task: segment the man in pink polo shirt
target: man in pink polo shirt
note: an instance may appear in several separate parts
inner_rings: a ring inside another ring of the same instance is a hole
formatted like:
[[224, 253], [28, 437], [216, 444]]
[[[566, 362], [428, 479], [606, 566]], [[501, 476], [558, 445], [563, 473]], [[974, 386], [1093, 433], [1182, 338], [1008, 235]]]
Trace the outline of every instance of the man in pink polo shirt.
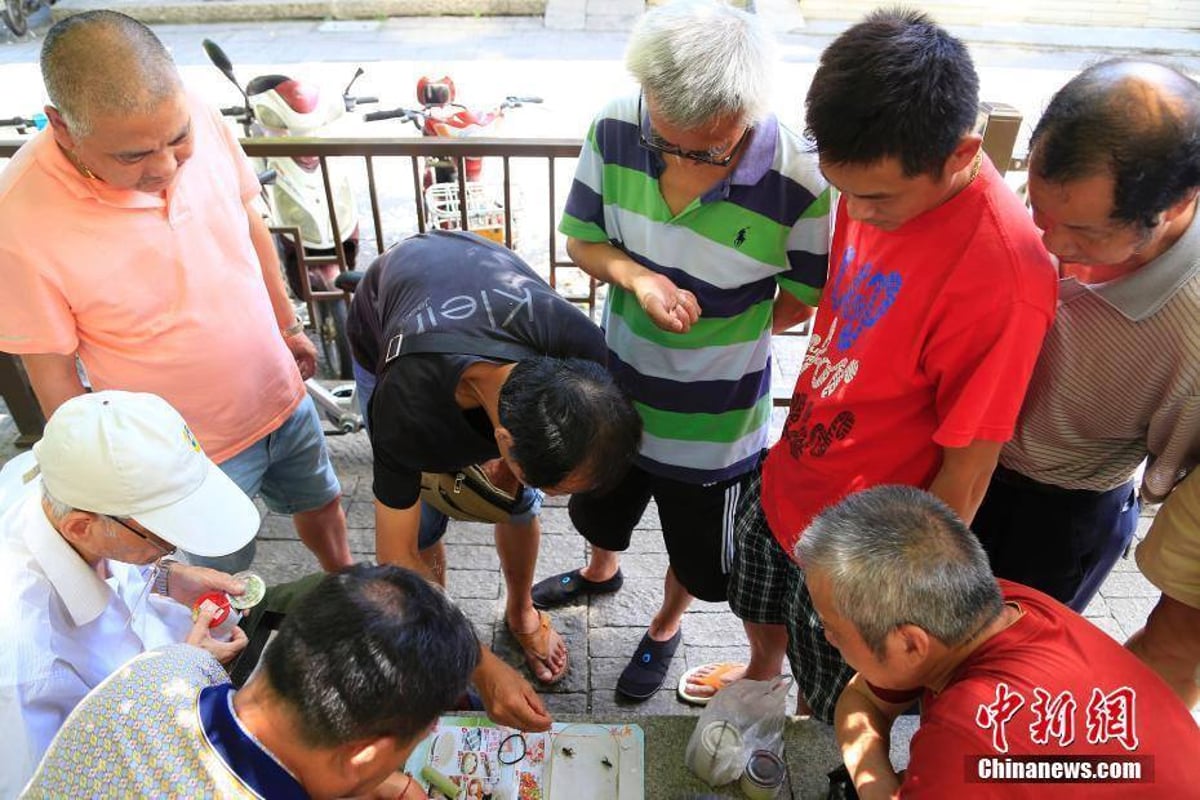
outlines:
[[[339, 493], [316, 413], [301, 381], [315, 369], [315, 348], [302, 332], [284, 288], [271, 235], [253, 205], [259, 189], [255, 175], [228, 128], [201, 101], [185, 92], [170, 56], [148, 27], [116, 12], [94, 11], [64, 19], [47, 32], [40, 63], [51, 105], [45, 109], [52, 125], [19, 151], [0, 177], [0, 275], [7, 290], [0, 294], [0, 350], [20, 355], [47, 417], [66, 400], [84, 392], [74, 364], [78, 355], [94, 388], [149, 392], [165, 397], [188, 422], [208, 454], [248, 495], [260, 494], [272, 510], [293, 515], [299, 535], [327, 570], [351, 563]], [[247, 567], [254, 555], [253, 543], [226, 559], [192, 559], [230, 572]]]

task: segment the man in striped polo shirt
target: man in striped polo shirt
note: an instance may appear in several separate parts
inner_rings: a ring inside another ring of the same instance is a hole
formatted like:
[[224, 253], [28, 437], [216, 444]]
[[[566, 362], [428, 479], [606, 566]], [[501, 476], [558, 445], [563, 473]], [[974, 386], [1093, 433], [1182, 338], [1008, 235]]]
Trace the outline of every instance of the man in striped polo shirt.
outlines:
[[681, 637], [681, 618], [694, 597], [724, 602], [732, 551], [732, 520], [742, 478], [754, 471], [767, 440], [770, 411], [771, 334], [807, 320], [824, 284], [827, 261], [829, 194], [804, 143], [764, 108], [773, 67], [771, 39], [758, 18], [717, 2], [677, 2], [648, 11], [632, 34], [625, 61], [642, 91], [606, 105], [591, 126], [561, 224], [570, 256], [589, 274], [610, 284], [604, 322], [612, 372], [633, 398], [646, 426], [640, 453], [624, 484], [603, 496], [575, 495], [570, 502], [571, 521], [594, 547], [587, 567], [547, 579], [534, 588], [534, 603], [550, 605], [621, 586], [618, 558], [652, 497], [656, 500], [669, 559], [664, 600], [616, 689], [631, 699], [647, 699], [660, 688]]
[[[1074, 78], [1054, 96], [1033, 134], [1028, 192], [1046, 247], [1060, 259], [1059, 309], [1036, 368], [1014, 438], [1005, 448], [974, 526], [999, 576], [1031, 585], [1082, 612], [1133, 537], [1139, 513], [1135, 471], [1149, 457], [1139, 493], [1149, 502], [1161, 501], [1200, 458], [1200, 226], [1194, 220], [1200, 183], [1200, 84], [1172, 69], [1154, 63], [1117, 60], [1094, 65]], [[1193, 656], [1200, 652], [1200, 629], [1192, 608], [1190, 621], [1166, 626], [1170, 647], [1191, 633]]]

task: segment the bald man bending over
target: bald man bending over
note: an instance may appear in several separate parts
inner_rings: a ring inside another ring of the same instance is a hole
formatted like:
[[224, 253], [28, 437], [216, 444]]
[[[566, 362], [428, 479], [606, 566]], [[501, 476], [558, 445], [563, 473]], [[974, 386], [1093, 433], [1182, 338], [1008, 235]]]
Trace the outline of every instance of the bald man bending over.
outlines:
[[[327, 571], [351, 564], [338, 482], [330, 463], [317, 414], [302, 384], [315, 370], [315, 350], [297, 320], [283, 284], [272, 237], [253, 205], [260, 189], [255, 175], [227, 125], [199, 100], [185, 91], [169, 54], [148, 27], [114, 11], [94, 11], [67, 18], [53, 26], [45, 38], [40, 64], [51, 104], [45, 108], [51, 127], [23, 146], [0, 176], [0, 329], [0, 350], [20, 355], [47, 418], [66, 400], [84, 392], [74, 364], [78, 355], [94, 388], [149, 392], [166, 398], [188, 422], [206, 453], [250, 496], [260, 494], [270, 509], [292, 515], [300, 537]], [[225, 559], [189, 559], [230, 573], [248, 567], [254, 554], [254, 542]]]
[[[1060, 261], [1059, 310], [1038, 361], [1013, 438], [1002, 451], [985, 500], [972, 525], [997, 576], [1035, 587], [1081, 612], [1132, 540], [1139, 516], [1138, 498], [1154, 503], [1168, 497], [1163, 517], [1138, 553], [1138, 565], [1165, 594], [1129, 647], [1164, 676], [1189, 707], [1200, 703], [1200, 513], [1195, 485], [1179, 482], [1200, 460], [1200, 226], [1196, 218], [1200, 179], [1200, 84], [1170, 67], [1149, 62], [1120, 60], [1095, 64], [1067, 83], [1051, 100], [1032, 137], [1028, 190], [1034, 217], [1047, 247]], [[1137, 470], [1144, 460], [1148, 463], [1137, 486]]]

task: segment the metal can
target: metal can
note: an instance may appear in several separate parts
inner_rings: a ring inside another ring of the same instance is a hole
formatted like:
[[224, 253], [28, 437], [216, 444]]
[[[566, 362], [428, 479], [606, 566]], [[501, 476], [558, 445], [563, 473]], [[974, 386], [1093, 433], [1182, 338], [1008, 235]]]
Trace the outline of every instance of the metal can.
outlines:
[[772, 751], [762, 749], [753, 751], [738, 783], [742, 791], [749, 800], [776, 800], [786, 776], [786, 767], [781, 758]]

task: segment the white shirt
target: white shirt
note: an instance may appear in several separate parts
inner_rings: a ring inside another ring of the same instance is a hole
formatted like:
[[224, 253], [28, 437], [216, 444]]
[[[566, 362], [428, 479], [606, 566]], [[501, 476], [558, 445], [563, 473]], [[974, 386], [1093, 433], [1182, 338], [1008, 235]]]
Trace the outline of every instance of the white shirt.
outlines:
[[130, 659], [147, 650], [184, 640], [191, 626], [190, 611], [181, 604], [149, 592], [153, 568], [106, 561], [107, 581], [85, 562], [48, 521], [41, 504], [41, 479], [34, 479], [15, 494], [7, 493], [12, 506], [0, 510], [0, 621], [0, 727], [4, 739], [0, 752], [0, 800], [17, 796], [61, 725], [78, 702], [94, 687]]

